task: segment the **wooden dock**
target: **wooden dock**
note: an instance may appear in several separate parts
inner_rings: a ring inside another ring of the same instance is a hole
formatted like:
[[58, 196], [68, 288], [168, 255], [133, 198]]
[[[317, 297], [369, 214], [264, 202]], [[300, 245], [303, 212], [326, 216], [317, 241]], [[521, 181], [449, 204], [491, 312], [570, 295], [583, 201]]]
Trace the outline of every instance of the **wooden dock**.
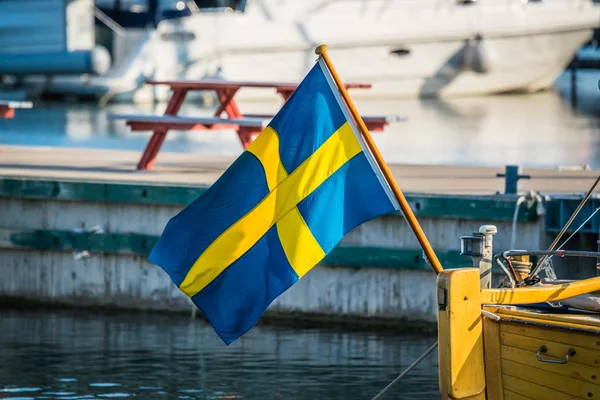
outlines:
[[[12, 177], [68, 180], [143, 183], [178, 185], [211, 185], [233, 161], [236, 157], [211, 156], [176, 153], [161, 153], [153, 170], [147, 171], [135, 170], [141, 152], [90, 149], [17, 146], [1, 146], [0, 151], [0, 177]], [[459, 194], [486, 195], [504, 192], [504, 178], [497, 178], [496, 173], [504, 173], [504, 166], [492, 167], [482, 167], [434, 165], [389, 165], [394, 176], [403, 191], [417, 193]], [[532, 177], [527, 180], [519, 180], [519, 190], [534, 190], [541, 193], [578, 193], [587, 192], [598, 175], [598, 171], [560, 171], [556, 169], [526, 169], [522, 172]]]

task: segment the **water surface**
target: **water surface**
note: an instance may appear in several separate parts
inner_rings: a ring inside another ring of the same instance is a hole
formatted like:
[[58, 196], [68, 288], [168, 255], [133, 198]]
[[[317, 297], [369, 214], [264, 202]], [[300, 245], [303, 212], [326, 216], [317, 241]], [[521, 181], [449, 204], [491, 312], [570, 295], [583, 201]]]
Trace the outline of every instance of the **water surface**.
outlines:
[[[429, 336], [415, 336], [393, 333], [354, 332], [258, 326], [229, 347], [225, 346], [210, 327], [200, 320], [192, 320], [184, 316], [97, 315], [86, 312], [31, 312], [0, 310], [0, 399], [91, 399], [136, 397], [146, 399], [348, 399], [370, 399], [424, 352], [437, 338]], [[440, 398], [437, 386], [437, 352], [434, 352], [400, 383], [391, 389], [383, 399], [421, 399]]]

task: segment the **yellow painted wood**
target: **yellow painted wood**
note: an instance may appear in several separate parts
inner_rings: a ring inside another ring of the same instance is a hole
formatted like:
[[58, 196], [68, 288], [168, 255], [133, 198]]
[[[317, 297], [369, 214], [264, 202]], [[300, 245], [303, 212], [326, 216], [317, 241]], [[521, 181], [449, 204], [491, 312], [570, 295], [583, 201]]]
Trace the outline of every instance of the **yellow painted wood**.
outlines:
[[532, 382], [507, 375], [503, 375], [503, 384], [506, 392], [512, 392], [533, 400], [569, 400], [577, 399], [579, 398], [570, 394], [554, 390], [550, 388], [532, 383]]
[[[438, 375], [439, 389], [443, 400], [444, 399], [448, 399], [449, 387], [448, 383], [450, 379], [449, 358], [450, 347], [449, 334], [449, 326], [447, 318], [438, 318]], [[442, 339], [445, 335], [446, 339]]]
[[600, 350], [600, 335], [572, 332], [561, 330], [557, 330], [540, 327], [528, 326], [517, 324], [502, 323], [500, 329], [501, 333], [511, 333], [530, 337], [543, 339], [568, 345], [575, 344], [579, 347], [584, 347], [589, 349]]
[[[581, 398], [590, 399], [600, 399], [600, 387], [589, 383], [538, 368], [508, 360], [503, 358], [502, 363], [503, 374], [518, 378], [536, 384]], [[507, 387], [506, 390], [512, 390]]]
[[[547, 347], [546, 357], [563, 358], [570, 348], [576, 349], [576, 355], [571, 358], [574, 362], [591, 367], [600, 368], [600, 351], [591, 349], [578, 345], [577, 340], [573, 340], [570, 344], [553, 341], [543, 338], [530, 337], [506, 332], [502, 332], [500, 336], [502, 345], [513, 347], [533, 352], [537, 352], [542, 344]], [[592, 379], [593, 382], [600, 382], [600, 374], [592, 374], [597, 377]], [[485, 323], [484, 325], [484, 344], [485, 342]], [[487, 362], [487, 352], [486, 354], [486, 364]]]
[[520, 394], [515, 393], [507, 390], [508, 391], [504, 391], [504, 399], [507, 400], [531, 400], [531, 398], [524, 396]]
[[[501, 366], [500, 337], [500, 323], [484, 318], [483, 321], [483, 336], [485, 361], [486, 390], [487, 400], [499, 400], [503, 399], [502, 375]], [[492, 312], [496, 312], [495, 308], [486, 310]]]
[[[537, 349], [533, 352], [504, 345], [500, 347], [502, 359], [506, 359], [546, 371], [548, 371], [592, 384], [598, 387], [598, 376], [600, 376], [600, 368], [590, 366], [578, 363], [574, 361], [577, 357], [577, 353], [565, 364], [545, 363], [537, 360]], [[551, 358], [545, 353], [542, 358]]]
[[556, 301], [600, 290], [600, 276], [588, 279], [559, 285], [549, 285], [541, 287], [535, 287], [507, 289], [483, 289], [481, 297], [482, 304], [490, 304], [488, 305], [501, 304], [507, 305], [514, 304], [528, 304], [545, 302], [550, 301]]
[[[482, 392], [473, 396], [463, 397], [459, 399], [461, 400], [486, 400], [485, 392], [486, 391]], [[443, 400], [455, 400], [454, 398], [447, 396], [448, 397], [443, 397]]]
[[438, 275], [437, 284], [439, 309], [438, 313], [439, 367], [440, 390], [443, 398], [464, 399], [476, 396], [480, 398], [485, 398], [485, 375], [483, 351], [483, 341], [479, 279], [479, 270], [474, 268], [464, 268], [453, 270], [444, 270]]
[[541, 313], [523, 308], [507, 307], [499, 307], [496, 313], [502, 316], [511, 317], [528, 318], [531, 320], [537, 320], [546, 322], [559, 323], [563, 326], [569, 326], [587, 329], [596, 329], [600, 335], [600, 319], [597, 315], [591, 314], [563, 314]]

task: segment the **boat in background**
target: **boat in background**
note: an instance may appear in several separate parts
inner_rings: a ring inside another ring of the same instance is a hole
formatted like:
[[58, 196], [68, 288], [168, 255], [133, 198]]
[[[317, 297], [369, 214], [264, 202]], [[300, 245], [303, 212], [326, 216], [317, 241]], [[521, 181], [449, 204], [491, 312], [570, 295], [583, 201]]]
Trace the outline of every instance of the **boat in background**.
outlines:
[[[356, 96], [382, 98], [481, 95], [518, 91], [533, 92], [548, 88], [570, 62], [580, 47], [591, 39], [595, 28], [600, 27], [600, 7], [590, 0], [521, 1], [385, 0], [323, 2], [319, 0], [244, 0], [182, 1], [134, 0], [128, 1], [96, 0], [94, 13], [100, 22], [96, 24], [96, 46], [101, 45], [109, 50], [112, 66], [102, 73], [70, 74], [30, 74], [18, 77], [19, 86], [33, 92], [66, 95], [90, 95], [106, 101], [115, 100], [142, 102], [167, 100], [168, 92], [144, 86], [145, 80], [202, 79], [300, 81], [314, 61], [313, 49], [317, 43], [327, 43], [345, 81], [371, 82], [374, 88]], [[265, 92], [247, 91], [246, 97], [263, 97]]]

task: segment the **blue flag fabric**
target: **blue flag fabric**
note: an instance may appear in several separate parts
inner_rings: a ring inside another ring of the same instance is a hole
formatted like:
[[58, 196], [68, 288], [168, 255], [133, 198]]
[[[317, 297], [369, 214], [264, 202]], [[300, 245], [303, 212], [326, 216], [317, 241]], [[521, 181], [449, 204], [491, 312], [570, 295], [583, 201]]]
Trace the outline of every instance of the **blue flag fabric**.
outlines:
[[228, 345], [253, 327], [273, 300], [289, 288], [328, 254], [347, 232], [367, 220], [398, 209], [397, 203], [358, 131], [324, 63], [320, 59], [267, 127], [214, 184], [195, 201], [170, 220], [148, 259], [164, 269], [173, 281], [199, 308], [221, 338]]

